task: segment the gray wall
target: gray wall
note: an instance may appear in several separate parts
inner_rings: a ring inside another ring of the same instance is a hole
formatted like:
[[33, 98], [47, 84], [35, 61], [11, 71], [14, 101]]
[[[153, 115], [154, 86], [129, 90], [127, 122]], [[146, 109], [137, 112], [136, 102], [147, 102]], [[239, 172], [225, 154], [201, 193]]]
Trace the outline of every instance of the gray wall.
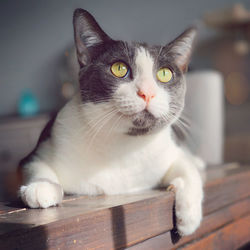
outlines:
[[[12, 0], [1, 0], [0, 6], [0, 116], [16, 113], [16, 104], [19, 96], [23, 89], [30, 88], [38, 97], [40, 101], [42, 111], [52, 110], [56, 108], [60, 105], [59, 89], [61, 83], [59, 77], [62, 56], [69, 45], [73, 43], [72, 20], [72, 13], [75, 8], [80, 7], [87, 9], [94, 15], [106, 32], [115, 38], [130, 40], [139, 40], [151, 43], [164, 43], [172, 39], [195, 20], [201, 17], [204, 12], [228, 6], [237, 1], [229, 0], [146, 0], [122, 1], [114, 0], [110, 1], [80, 0], [43, 0], [39, 1], [29, 0], [16, 1]], [[250, 7], [250, 0], [242, 0], [246, 7]]]

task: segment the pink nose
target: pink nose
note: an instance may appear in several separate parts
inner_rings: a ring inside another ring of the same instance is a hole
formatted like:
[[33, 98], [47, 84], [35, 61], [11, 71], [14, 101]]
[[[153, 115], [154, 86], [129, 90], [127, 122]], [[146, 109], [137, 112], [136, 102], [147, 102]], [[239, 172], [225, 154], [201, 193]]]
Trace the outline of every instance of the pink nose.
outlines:
[[139, 97], [140, 96], [143, 100], [144, 98], [144, 101], [148, 104], [151, 100], [152, 99], [155, 97], [155, 94], [151, 93], [147, 93], [141, 90], [140, 89], [137, 93]]

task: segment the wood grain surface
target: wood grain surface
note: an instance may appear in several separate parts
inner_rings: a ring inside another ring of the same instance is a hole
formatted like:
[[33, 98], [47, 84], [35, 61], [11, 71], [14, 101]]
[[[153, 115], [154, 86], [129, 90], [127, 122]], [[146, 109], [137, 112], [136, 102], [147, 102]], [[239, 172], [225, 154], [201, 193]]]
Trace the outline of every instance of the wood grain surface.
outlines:
[[211, 249], [216, 250], [230, 250], [237, 249], [242, 246], [248, 242], [249, 242], [250, 232], [250, 215], [247, 216], [242, 218], [234, 222], [229, 224], [222, 228], [201, 239], [194, 242], [195, 243], [190, 243], [183, 247], [182, 249], [191, 250], [202, 250], [200, 249], [207, 250]]
[[[178, 243], [173, 244], [174, 234], [170, 232], [173, 226], [174, 193], [163, 190], [154, 190], [136, 194], [115, 196], [81, 197], [68, 196], [60, 206], [46, 209], [27, 209], [17, 202], [0, 202], [0, 249], [122, 249], [126, 248], [139, 249], [169, 249], [190, 246], [194, 240], [198, 244], [210, 244], [218, 238], [217, 231], [222, 235], [228, 235], [233, 234], [232, 230], [238, 227], [242, 227], [241, 238], [235, 235], [235, 245], [246, 244], [246, 237], [250, 238], [247, 229], [250, 225], [248, 219], [243, 223], [242, 218], [247, 218], [250, 212], [250, 168], [232, 164], [226, 166], [209, 168], [208, 180], [205, 186], [204, 219], [201, 226], [194, 235], [182, 238]], [[208, 236], [209, 240], [205, 241]]]
[[[250, 214], [250, 196], [248, 198], [217, 210], [213, 213], [209, 214], [205, 216], [199, 229], [195, 233], [190, 236], [184, 237], [175, 245], [171, 240], [171, 233], [169, 232], [160, 235], [128, 248], [128, 249], [133, 250], [155, 249], [159, 250], [170, 249], [175, 249], [185, 244], [186, 243], [191, 242], [198, 239], [203, 236], [204, 237], [214, 231], [221, 228], [229, 223], [236, 221], [242, 217], [246, 215]], [[248, 239], [250, 236], [250, 234], [248, 234]], [[250, 223], [249, 226], [250, 229]], [[209, 248], [212, 249], [214, 248]]]

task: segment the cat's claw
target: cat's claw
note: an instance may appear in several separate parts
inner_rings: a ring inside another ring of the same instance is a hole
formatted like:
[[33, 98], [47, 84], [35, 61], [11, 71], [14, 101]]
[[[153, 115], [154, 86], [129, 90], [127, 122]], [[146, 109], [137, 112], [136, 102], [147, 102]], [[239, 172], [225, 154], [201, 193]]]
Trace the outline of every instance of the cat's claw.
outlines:
[[171, 184], [167, 187], [166, 191], [171, 192], [175, 192], [175, 186], [172, 184]]
[[28, 206], [32, 208], [47, 208], [51, 206], [55, 206], [62, 202], [63, 195], [63, 191], [60, 185], [51, 182], [45, 181], [36, 181], [36, 182], [29, 183], [31, 184], [21, 186], [20, 191], [20, 195], [23, 202]]

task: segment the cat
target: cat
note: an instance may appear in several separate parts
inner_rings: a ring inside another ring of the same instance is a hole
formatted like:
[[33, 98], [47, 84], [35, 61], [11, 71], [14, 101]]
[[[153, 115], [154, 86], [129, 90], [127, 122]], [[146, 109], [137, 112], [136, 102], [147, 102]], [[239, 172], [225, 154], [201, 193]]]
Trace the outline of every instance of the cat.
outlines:
[[79, 65], [79, 90], [72, 99], [60, 110], [55, 118], [51, 120], [42, 133], [34, 151], [20, 163], [22, 173], [24, 181], [19, 191], [22, 200], [29, 208], [47, 208], [61, 203], [64, 194], [105, 195], [132, 193], [161, 186], [166, 187], [170, 185], [176, 189], [176, 206], [177, 228], [180, 234], [187, 235], [193, 233], [200, 224], [202, 217], [203, 184], [199, 169], [204, 165], [202, 161], [189, 153], [175, 142], [172, 126], [178, 121], [184, 106], [186, 86], [184, 75], [187, 69], [196, 33], [196, 28], [189, 28], [173, 41], [165, 46], [150, 46], [144, 43], [119, 41], [111, 39], [101, 28], [91, 14], [82, 9], [76, 9], [73, 18], [75, 43]]

